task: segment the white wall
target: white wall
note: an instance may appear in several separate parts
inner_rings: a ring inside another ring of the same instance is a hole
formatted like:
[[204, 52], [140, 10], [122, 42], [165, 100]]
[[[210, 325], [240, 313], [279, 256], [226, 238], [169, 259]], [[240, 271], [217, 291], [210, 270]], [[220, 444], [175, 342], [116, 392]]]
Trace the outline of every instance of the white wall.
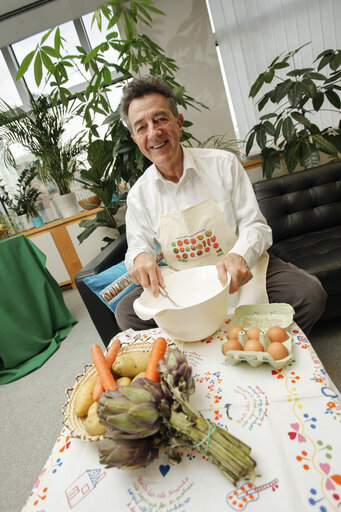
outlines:
[[226, 134], [229, 139], [236, 138], [226, 96], [207, 10], [205, 0], [157, 0], [156, 4], [157, 8], [165, 12], [167, 16], [159, 16], [155, 15], [152, 29], [145, 30], [145, 33], [161, 46], [169, 57], [173, 57], [180, 68], [176, 75], [177, 81], [186, 87], [188, 94], [207, 106], [209, 110], [203, 109], [199, 112], [193, 109], [183, 112], [186, 118], [195, 124], [190, 131], [200, 140], [204, 140], [213, 134], [217, 135]]

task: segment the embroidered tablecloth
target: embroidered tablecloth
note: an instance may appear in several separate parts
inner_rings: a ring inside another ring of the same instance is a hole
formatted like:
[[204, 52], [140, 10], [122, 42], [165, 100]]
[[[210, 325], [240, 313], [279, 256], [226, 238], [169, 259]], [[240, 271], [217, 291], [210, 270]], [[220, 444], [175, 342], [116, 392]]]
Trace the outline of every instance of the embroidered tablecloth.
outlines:
[[[98, 510], [102, 512], [196, 512], [207, 510], [226, 512], [233, 510], [291, 512], [325, 512], [341, 510], [341, 402], [340, 395], [324, 369], [309, 341], [294, 323], [289, 330], [293, 336], [293, 360], [285, 369], [276, 370], [266, 363], [254, 369], [245, 361], [236, 366], [226, 365], [220, 350], [230, 323], [230, 318], [215, 335], [199, 342], [191, 343], [175, 342], [185, 353], [192, 368], [197, 391], [190, 399], [194, 407], [252, 447], [252, 455], [257, 462], [255, 470], [234, 487], [205, 457], [191, 450], [183, 453], [182, 463], [172, 466], [164, 453], [148, 467], [140, 470], [107, 469], [99, 463], [97, 443], [87, 443], [71, 437], [68, 428], [63, 428], [42, 471], [22, 511], [58, 512]], [[163, 333], [159, 328], [141, 332], [126, 331], [118, 335], [122, 342], [131, 342], [137, 339], [155, 338]]]

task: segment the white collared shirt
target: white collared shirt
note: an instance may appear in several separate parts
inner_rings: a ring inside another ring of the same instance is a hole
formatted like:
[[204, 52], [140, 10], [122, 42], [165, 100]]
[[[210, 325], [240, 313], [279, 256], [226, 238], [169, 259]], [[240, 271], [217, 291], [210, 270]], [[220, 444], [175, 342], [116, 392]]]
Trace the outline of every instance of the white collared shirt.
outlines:
[[127, 199], [126, 227], [128, 247], [125, 260], [128, 271], [132, 271], [134, 258], [141, 252], [146, 252], [156, 257], [155, 243], [159, 246], [160, 211], [164, 214], [186, 209], [207, 198], [209, 194], [218, 204], [238, 238], [234, 246], [229, 252], [237, 253], [243, 257], [251, 269], [258, 259], [272, 244], [272, 235], [271, 230], [260, 211], [251, 183], [244, 169], [236, 157], [231, 153], [217, 149], [183, 148], [184, 162], [184, 170], [179, 182], [175, 183], [165, 179], [159, 172], [154, 164], [150, 166], [132, 187]]

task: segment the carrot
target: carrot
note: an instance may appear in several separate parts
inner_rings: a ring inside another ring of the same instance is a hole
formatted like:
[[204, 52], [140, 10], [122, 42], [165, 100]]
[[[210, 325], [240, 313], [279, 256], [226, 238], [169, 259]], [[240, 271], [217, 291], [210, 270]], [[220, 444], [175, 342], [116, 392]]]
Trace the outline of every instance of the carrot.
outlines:
[[[107, 362], [109, 369], [111, 370], [112, 365], [114, 362], [117, 356], [121, 344], [119, 339], [115, 339], [111, 344], [108, 349], [104, 356]], [[104, 390], [99, 376], [97, 376], [97, 378], [93, 392], [93, 401], [98, 401], [99, 397]]]
[[115, 380], [109, 368], [108, 364], [102, 351], [98, 344], [94, 344], [91, 348], [91, 353], [94, 365], [95, 365], [98, 375], [100, 378], [104, 390], [114, 389], [116, 385]]
[[167, 349], [167, 343], [165, 338], [159, 337], [153, 343], [146, 369], [145, 377], [153, 381], [158, 381], [161, 379], [157, 370], [157, 365], [158, 361], [164, 358], [165, 353]]

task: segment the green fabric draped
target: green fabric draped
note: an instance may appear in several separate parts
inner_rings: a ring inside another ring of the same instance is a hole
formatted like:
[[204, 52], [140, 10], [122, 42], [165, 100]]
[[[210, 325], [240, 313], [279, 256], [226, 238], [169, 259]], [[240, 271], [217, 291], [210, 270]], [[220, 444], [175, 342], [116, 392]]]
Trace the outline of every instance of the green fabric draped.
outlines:
[[61, 342], [68, 335], [76, 321], [65, 305], [61, 289], [56, 281], [45, 267], [46, 256], [36, 247], [32, 241], [23, 235], [19, 235], [0, 242], [0, 384], [5, 384], [20, 378], [41, 366], [59, 347]]

